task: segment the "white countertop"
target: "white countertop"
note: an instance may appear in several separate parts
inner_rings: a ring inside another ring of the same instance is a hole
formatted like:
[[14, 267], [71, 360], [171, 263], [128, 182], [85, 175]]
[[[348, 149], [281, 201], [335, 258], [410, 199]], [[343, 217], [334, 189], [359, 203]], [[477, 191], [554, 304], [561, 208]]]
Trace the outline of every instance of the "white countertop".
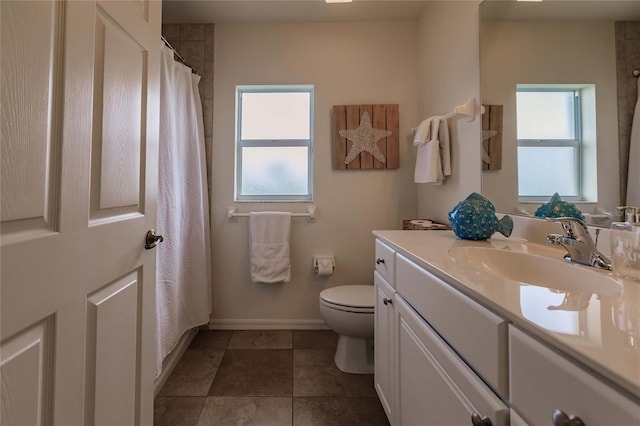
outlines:
[[373, 231], [374, 235], [460, 291], [520, 328], [537, 337], [568, 357], [574, 359], [606, 380], [615, 384], [640, 401], [640, 282], [616, 278], [612, 273], [581, 265], [567, 264], [569, 268], [586, 268], [596, 274], [605, 274], [613, 278], [620, 289], [613, 294], [578, 295], [581, 299], [580, 307], [577, 311], [570, 295], [563, 291], [505, 279], [468, 267], [464, 262], [449, 255], [449, 248], [460, 246], [479, 246], [534, 254], [559, 259], [566, 253], [564, 249], [501, 236], [497, 234], [487, 241], [469, 241], [456, 238], [452, 231]]

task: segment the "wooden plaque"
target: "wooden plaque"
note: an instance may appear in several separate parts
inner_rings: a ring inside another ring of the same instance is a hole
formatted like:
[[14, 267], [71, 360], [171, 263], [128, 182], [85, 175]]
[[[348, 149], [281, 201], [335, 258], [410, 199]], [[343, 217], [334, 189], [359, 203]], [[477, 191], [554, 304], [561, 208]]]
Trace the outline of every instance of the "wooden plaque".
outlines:
[[[342, 170], [363, 169], [388, 169], [399, 168], [399, 104], [374, 104], [372, 105], [337, 105], [333, 107], [333, 168]], [[378, 156], [385, 161], [375, 158], [372, 152], [375, 148], [364, 149], [356, 146], [357, 155], [350, 162], [344, 163], [353, 148], [354, 141], [342, 135], [349, 134], [345, 131], [355, 131], [368, 128], [368, 119], [376, 135], [375, 144], [379, 150]], [[385, 132], [391, 132], [388, 136], [380, 137], [379, 136]]]
[[482, 116], [482, 148], [489, 158], [490, 162], [482, 161], [482, 170], [501, 170], [502, 160], [503, 105], [483, 105], [485, 110]]

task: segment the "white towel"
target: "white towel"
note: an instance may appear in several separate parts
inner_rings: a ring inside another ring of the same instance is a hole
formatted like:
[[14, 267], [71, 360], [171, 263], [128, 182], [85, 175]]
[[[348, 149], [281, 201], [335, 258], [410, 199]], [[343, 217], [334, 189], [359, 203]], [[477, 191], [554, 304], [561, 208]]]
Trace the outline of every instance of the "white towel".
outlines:
[[451, 176], [452, 173], [451, 168], [451, 164], [450, 143], [449, 132], [447, 119], [443, 117], [440, 117], [439, 124], [439, 131], [438, 138], [440, 145], [440, 151], [442, 164], [442, 168], [444, 177]]
[[441, 116], [434, 116], [423, 121], [418, 127], [413, 144], [418, 148], [414, 176], [415, 183], [430, 183], [438, 185], [443, 183], [444, 177], [451, 175], [449, 134], [446, 117]]
[[289, 281], [291, 271], [289, 253], [290, 230], [291, 214], [287, 212], [250, 212], [250, 266], [251, 278], [253, 282], [272, 283], [276, 282]]
[[434, 117], [430, 117], [422, 121], [417, 128], [413, 143], [417, 147], [421, 146], [427, 143], [431, 139], [430, 134], [431, 136], [431, 124]]

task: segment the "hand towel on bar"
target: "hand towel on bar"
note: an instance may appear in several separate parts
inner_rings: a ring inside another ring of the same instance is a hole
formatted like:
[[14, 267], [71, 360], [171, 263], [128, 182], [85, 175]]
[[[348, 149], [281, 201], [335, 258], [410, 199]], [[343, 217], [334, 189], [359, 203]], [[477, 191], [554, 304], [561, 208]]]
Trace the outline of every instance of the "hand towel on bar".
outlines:
[[431, 124], [434, 117], [430, 117], [422, 121], [417, 128], [416, 133], [414, 137], [413, 145], [417, 147], [426, 144], [430, 140], [431, 130]]
[[272, 283], [276, 282], [289, 281], [291, 272], [289, 252], [291, 212], [250, 212], [250, 269], [252, 282]]
[[443, 116], [434, 116], [425, 120], [419, 125], [413, 144], [418, 148], [414, 176], [415, 183], [423, 183], [442, 184], [445, 176], [451, 175], [450, 157], [449, 136], [447, 121]]
[[439, 121], [439, 128], [438, 139], [440, 143], [440, 151], [442, 163], [443, 176], [446, 177], [452, 175], [451, 166], [450, 143], [448, 124], [447, 119], [442, 116]]

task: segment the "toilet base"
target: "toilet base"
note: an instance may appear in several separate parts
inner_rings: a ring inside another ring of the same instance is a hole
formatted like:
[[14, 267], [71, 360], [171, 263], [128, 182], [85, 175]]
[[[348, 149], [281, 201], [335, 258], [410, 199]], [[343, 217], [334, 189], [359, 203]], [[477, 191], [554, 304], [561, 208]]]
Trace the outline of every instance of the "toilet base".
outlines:
[[336, 366], [342, 371], [347, 373], [362, 374], [371, 374], [374, 372], [373, 353], [373, 338], [356, 337], [340, 335], [338, 341], [336, 353], [334, 358]]

